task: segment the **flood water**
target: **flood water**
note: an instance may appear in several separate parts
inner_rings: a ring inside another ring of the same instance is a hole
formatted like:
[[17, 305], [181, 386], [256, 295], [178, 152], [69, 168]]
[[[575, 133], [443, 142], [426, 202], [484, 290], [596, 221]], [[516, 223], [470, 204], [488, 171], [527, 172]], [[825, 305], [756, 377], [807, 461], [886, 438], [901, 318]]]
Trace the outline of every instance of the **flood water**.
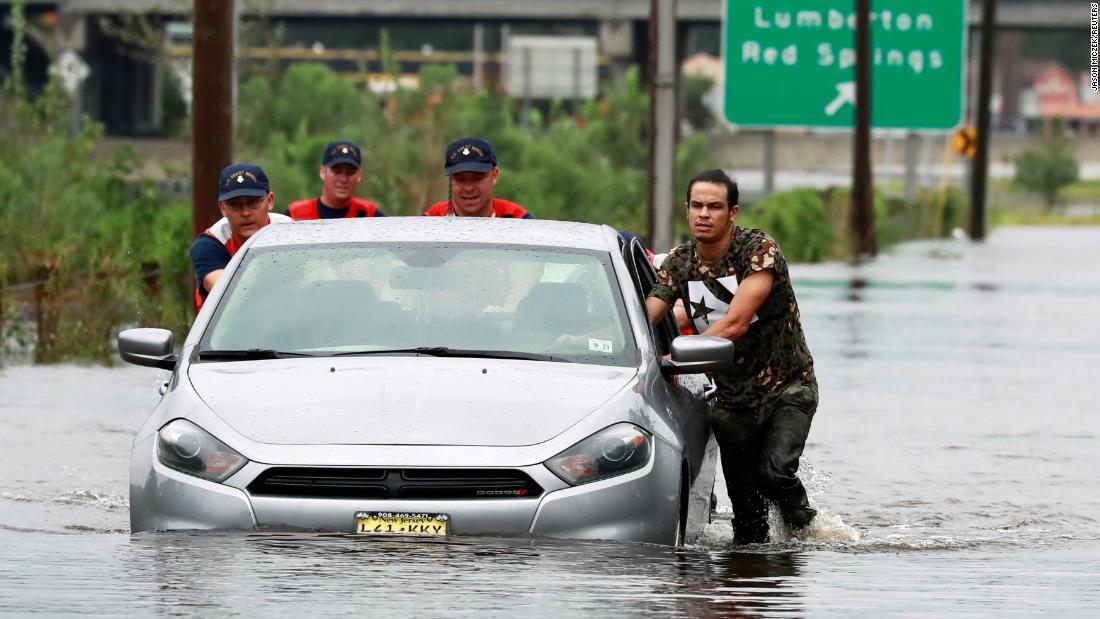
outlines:
[[161, 372], [143, 368], [9, 367], [0, 370], [0, 614], [362, 614], [587, 616], [718, 614], [777, 616], [953, 614], [1092, 615], [1100, 601], [1100, 403], [1100, 229], [1001, 228], [983, 245], [952, 241], [909, 243], [867, 265], [796, 265], [792, 270], [823, 397], [801, 466], [819, 518], [800, 540], [779, 530], [777, 542], [732, 549], [728, 512], [721, 508], [698, 546], [681, 549], [620, 543], [460, 537], [443, 540], [366, 539], [342, 535], [270, 532], [128, 534], [128, 444], [157, 399]]

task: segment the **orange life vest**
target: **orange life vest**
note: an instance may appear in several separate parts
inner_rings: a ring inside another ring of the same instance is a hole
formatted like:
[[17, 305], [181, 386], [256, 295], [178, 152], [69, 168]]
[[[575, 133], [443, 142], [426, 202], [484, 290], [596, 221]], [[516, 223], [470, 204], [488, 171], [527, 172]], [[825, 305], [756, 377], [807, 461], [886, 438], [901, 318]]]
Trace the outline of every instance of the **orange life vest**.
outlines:
[[[497, 198], [493, 198], [491, 217], [524, 219], [522, 218], [534, 218], [531, 214], [518, 204], [507, 200]], [[448, 212], [448, 201], [442, 201], [431, 206], [424, 213], [425, 216], [446, 216]]]
[[[319, 220], [319, 198], [310, 198], [296, 201], [290, 204], [288, 210], [290, 217], [295, 220]], [[374, 217], [378, 210], [377, 204], [353, 196], [347, 208], [345, 218], [366, 217]]]

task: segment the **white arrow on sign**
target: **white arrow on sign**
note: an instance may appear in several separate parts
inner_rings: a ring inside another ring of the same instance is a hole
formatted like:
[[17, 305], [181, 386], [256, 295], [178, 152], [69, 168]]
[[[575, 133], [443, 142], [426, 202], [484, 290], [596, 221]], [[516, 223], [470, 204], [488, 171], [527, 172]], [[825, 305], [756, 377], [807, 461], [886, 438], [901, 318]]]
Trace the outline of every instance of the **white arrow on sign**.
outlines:
[[825, 108], [825, 113], [829, 116], [834, 116], [845, 103], [849, 103], [855, 106], [855, 83], [850, 81], [836, 84], [837, 95]]

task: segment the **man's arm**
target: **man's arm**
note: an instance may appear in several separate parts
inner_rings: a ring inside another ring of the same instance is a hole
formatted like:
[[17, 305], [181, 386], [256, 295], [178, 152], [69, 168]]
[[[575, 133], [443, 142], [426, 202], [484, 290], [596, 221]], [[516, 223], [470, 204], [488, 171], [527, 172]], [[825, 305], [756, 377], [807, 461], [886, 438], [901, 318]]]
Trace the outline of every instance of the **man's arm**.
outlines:
[[202, 281], [202, 286], [205, 291], [209, 293], [213, 288], [215, 284], [224, 272], [224, 269], [216, 269], [218, 270], [212, 271], [205, 276]]
[[200, 287], [203, 292], [208, 293], [222, 274], [230, 259], [229, 253], [225, 246], [211, 236], [204, 234], [196, 238], [190, 249], [190, 257], [196, 277], [196, 285]]
[[650, 296], [646, 298], [646, 309], [650, 322], [655, 325], [661, 321], [670, 309], [670, 304], [659, 298]]
[[680, 245], [671, 251], [662, 261], [661, 267], [657, 271], [657, 281], [647, 295], [645, 302], [648, 317], [651, 323], [655, 325], [659, 323], [678, 300], [682, 288], [686, 283], [674, 275], [682, 272], [683, 268], [675, 269], [669, 268], [675, 264], [680, 264]]
[[728, 311], [724, 317], [712, 324], [702, 335], [723, 337], [735, 341], [743, 336], [747, 331], [756, 312], [767, 298], [770, 293], [774, 279], [774, 271], [769, 269], [754, 273], [741, 281]]
[[690, 327], [691, 321], [684, 306], [683, 300], [678, 298], [673, 308], [674, 314], [678, 328], [682, 330]]

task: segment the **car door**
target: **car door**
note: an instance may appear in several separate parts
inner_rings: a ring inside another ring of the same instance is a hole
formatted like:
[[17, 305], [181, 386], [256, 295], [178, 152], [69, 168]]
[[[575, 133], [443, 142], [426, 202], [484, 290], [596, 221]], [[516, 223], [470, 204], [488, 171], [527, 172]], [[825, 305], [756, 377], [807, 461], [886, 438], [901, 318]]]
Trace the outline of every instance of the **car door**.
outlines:
[[[669, 411], [672, 419], [679, 427], [688, 451], [687, 455], [693, 480], [699, 470], [710, 434], [707, 422], [707, 413], [713, 404], [715, 388], [712, 380], [704, 374], [682, 374], [664, 376], [670, 396]], [[637, 300], [644, 306], [646, 296], [656, 283], [656, 272], [644, 248], [637, 238], [628, 241], [620, 239], [621, 251], [633, 281]], [[681, 334], [670, 311], [661, 323], [649, 326], [659, 355], [663, 356], [670, 353], [672, 340]]]

